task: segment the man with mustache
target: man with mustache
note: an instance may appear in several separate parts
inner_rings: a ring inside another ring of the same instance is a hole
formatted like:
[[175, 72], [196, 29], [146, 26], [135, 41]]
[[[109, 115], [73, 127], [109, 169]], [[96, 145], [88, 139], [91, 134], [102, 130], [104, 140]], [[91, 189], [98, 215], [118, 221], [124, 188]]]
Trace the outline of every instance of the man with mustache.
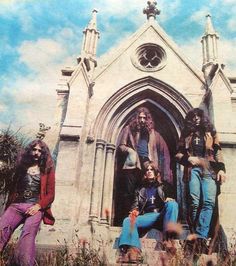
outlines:
[[50, 207], [54, 199], [55, 189], [55, 177], [54, 164], [48, 148], [46, 144], [42, 140], [36, 139], [29, 144], [19, 156], [16, 170], [14, 178], [15, 180], [15, 186], [9, 196], [8, 200], [7, 207], [0, 220], [0, 251], [2, 251], [5, 247], [15, 229], [21, 224], [23, 224], [23, 228], [19, 240], [15, 249], [14, 256], [10, 264], [16, 265], [33, 266], [35, 258], [35, 240], [41, 221], [43, 220], [45, 224], [53, 225], [55, 220], [54, 219], [51, 212]]
[[142, 171], [144, 168], [144, 163], [152, 161], [155, 165], [162, 173], [163, 179], [171, 183], [172, 181], [172, 172], [170, 168], [170, 157], [169, 150], [163, 138], [155, 129], [155, 124], [152, 116], [148, 108], [144, 107], [138, 107], [128, 123], [123, 130], [119, 144], [118, 151], [123, 159], [122, 170], [121, 169], [120, 179], [121, 189], [118, 190], [121, 195], [123, 204], [121, 211], [122, 213], [121, 218], [127, 216], [134, 198], [134, 192], [140, 184], [140, 181], [142, 177]]

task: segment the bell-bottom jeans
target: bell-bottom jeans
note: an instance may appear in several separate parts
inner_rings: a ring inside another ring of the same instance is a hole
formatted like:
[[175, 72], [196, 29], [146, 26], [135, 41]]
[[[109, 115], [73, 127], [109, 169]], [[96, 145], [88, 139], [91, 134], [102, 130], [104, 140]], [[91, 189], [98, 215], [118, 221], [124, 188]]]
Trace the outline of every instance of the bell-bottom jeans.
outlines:
[[33, 266], [35, 258], [35, 240], [43, 215], [42, 211], [37, 212], [35, 215], [31, 216], [25, 214], [26, 210], [34, 204], [32, 203], [13, 203], [5, 211], [0, 219], [0, 251], [4, 249], [5, 245], [6, 245], [15, 229], [21, 224], [24, 224], [22, 230], [19, 240], [16, 246], [14, 254], [14, 258], [19, 265], [28, 266]]
[[207, 238], [209, 233], [210, 225], [216, 200], [216, 196], [217, 188], [215, 179], [214, 174], [209, 171], [203, 171], [200, 167], [195, 167], [191, 169], [191, 175], [189, 183], [190, 208], [190, 215], [191, 221], [196, 233], [199, 238]]
[[127, 245], [139, 248], [141, 248], [141, 245], [138, 232], [138, 228], [148, 228], [152, 226], [157, 223], [161, 227], [156, 229], [163, 230], [164, 234], [165, 233], [169, 222], [175, 223], [177, 222], [178, 214], [178, 204], [174, 201], [168, 201], [160, 212], [152, 212], [137, 216], [133, 225], [131, 223], [130, 217], [125, 218], [123, 222], [122, 232], [121, 233], [119, 241], [119, 247], [123, 245]]

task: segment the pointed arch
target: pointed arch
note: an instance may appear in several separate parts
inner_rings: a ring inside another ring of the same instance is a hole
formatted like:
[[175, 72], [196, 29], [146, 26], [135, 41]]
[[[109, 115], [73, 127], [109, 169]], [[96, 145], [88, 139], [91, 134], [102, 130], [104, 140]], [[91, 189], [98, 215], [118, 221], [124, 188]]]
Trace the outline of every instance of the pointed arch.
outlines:
[[149, 105], [153, 109], [159, 110], [169, 121], [176, 130], [178, 135], [180, 132], [180, 126], [182, 125], [184, 116], [191, 107], [191, 105], [184, 96], [172, 87], [164, 82], [149, 76], [130, 83], [120, 89], [104, 104], [97, 117], [93, 127], [93, 133], [96, 138], [105, 140], [106, 142], [115, 144], [120, 131], [134, 109], [141, 105]]
[[[95, 138], [96, 144], [96, 149], [95, 154], [93, 184], [91, 201], [90, 218], [95, 221], [99, 218], [102, 223], [109, 223], [104, 216], [106, 208], [114, 215], [114, 209], [115, 181], [116, 175], [114, 171], [116, 156], [116, 148], [119, 141], [120, 133], [123, 128], [133, 113], [136, 108], [142, 105], [148, 107], [152, 114], [158, 129], [158, 130], [167, 143], [171, 156], [174, 156], [182, 125], [183, 125], [185, 115], [191, 107], [191, 105], [182, 94], [169, 85], [155, 78], [149, 76], [132, 82], [121, 88], [106, 102], [100, 111], [96, 119], [91, 132]], [[176, 171], [175, 177], [179, 174]], [[176, 167], [175, 164], [172, 168]]]

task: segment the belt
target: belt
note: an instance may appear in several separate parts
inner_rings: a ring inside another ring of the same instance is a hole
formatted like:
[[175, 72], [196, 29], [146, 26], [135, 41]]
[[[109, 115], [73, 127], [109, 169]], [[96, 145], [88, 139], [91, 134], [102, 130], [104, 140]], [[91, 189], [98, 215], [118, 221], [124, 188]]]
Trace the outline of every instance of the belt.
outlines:
[[29, 190], [24, 190], [26, 191], [17, 192], [16, 194], [16, 198], [21, 198], [26, 199], [37, 198], [39, 196], [39, 192], [37, 192]]

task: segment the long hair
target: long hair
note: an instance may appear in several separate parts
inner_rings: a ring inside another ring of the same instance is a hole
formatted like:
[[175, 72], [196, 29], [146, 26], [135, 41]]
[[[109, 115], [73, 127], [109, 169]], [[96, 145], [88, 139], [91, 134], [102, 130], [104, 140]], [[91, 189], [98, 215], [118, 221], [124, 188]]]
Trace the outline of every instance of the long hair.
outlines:
[[140, 107], [135, 111], [134, 115], [130, 121], [129, 124], [130, 127], [132, 132], [135, 132], [133, 133], [140, 131], [141, 125], [140, 127], [139, 118], [139, 114], [143, 112], [146, 116], [146, 120], [145, 127], [149, 133], [154, 127], [155, 126], [154, 123], [152, 116], [148, 108], [144, 107]]
[[148, 167], [150, 167], [151, 166], [154, 171], [155, 179], [154, 177], [154, 182], [156, 183], [158, 182], [159, 174], [160, 176], [160, 171], [157, 167], [153, 161], [148, 161], [144, 163], [143, 174], [144, 174], [143, 179], [143, 183], [146, 184], [148, 183], [148, 179], [147, 179], [146, 175], [145, 175], [148, 169]]
[[[208, 117], [205, 115], [203, 110], [199, 108], [192, 108], [187, 114], [185, 118], [183, 131], [182, 132], [183, 137], [187, 137], [190, 133], [195, 132], [197, 129], [202, 131], [203, 132], [211, 132], [213, 136], [216, 132], [215, 129], [213, 125], [210, 121]], [[198, 115], [200, 118], [200, 125], [198, 126], [197, 127], [193, 120], [193, 119], [195, 115]]]
[[21, 153], [18, 158], [18, 164], [17, 162], [18, 170], [19, 168], [21, 173], [22, 171], [26, 173], [28, 168], [33, 165], [33, 159], [31, 153], [33, 149], [36, 145], [39, 145], [42, 151], [38, 163], [38, 165], [40, 169], [40, 173], [42, 173], [44, 174], [50, 171], [54, 164], [48, 147], [43, 141], [39, 139], [35, 139], [30, 143], [28, 145]]

